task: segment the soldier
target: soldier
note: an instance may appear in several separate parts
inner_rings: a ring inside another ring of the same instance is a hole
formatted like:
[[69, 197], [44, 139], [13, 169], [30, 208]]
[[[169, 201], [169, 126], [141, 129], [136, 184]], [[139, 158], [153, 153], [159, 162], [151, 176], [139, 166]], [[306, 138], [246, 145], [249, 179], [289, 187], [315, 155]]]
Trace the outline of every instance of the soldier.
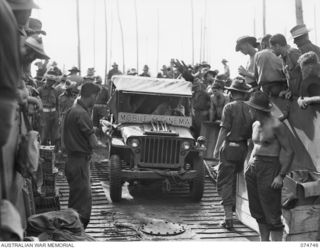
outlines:
[[67, 78], [68, 80], [73, 81], [77, 83], [77, 85], [81, 85], [83, 82], [83, 78], [79, 75], [77, 74], [81, 71], [75, 66], [72, 67], [72, 68], [68, 70], [70, 72]]
[[242, 171], [247, 152], [247, 141], [251, 136], [251, 130], [252, 120], [249, 114], [249, 107], [244, 102], [247, 98], [250, 88], [245, 82], [243, 78], [235, 78], [230, 87], [225, 87], [231, 92], [231, 100], [234, 100], [224, 106], [222, 114], [221, 127], [215, 148], [213, 157], [219, 160], [219, 166], [217, 180], [217, 186], [218, 192], [222, 199], [222, 204], [224, 208], [225, 216], [225, 220], [220, 225], [229, 230], [233, 228], [233, 209], [235, 205], [235, 192], [236, 174], [241, 171]]
[[301, 84], [302, 78], [301, 70], [298, 63], [298, 59], [302, 53], [297, 49], [293, 48], [288, 45], [285, 37], [281, 34], [275, 34], [270, 39], [270, 44], [271, 48], [276, 55], [281, 57], [283, 61], [283, 70], [286, 76], [288, 86], [288, 90], [280, 92], [279, 96], [283, 96], [288, 99], [292, 97], [292, 96], [299, 97], [301, 92], [300, 91]]
[[203, 121], [207, 121], [209, 118], [210, 101], [210, 97], [208, 93], [205, 90], [205, 86], [199, 78], [196, 78], [195, 81], [192, 86], [193, 95], [192, 96], [192, 106], [194, 111], [192, 121], [193, 122], [194, 136], [197, 137], [200, 135], [201, 126]]
[[93, 109], [93, 124], [95, 127], [99, 127], [99, 120], [107, 115], [107, 104], [109, 97], [109, 93], [108, 89], [106, 85], [102, 85], [102, 79], [99, 75], [98, 77], [97, 75], [95, 83], [100, 87], [100, 91], [97, 97], [96, 102]]
[[112, 76], [116, 75], [120, 75], [123, 73], [118, 69], [118, 65], [115, 61], [112, 66], [112, 68], [113, 69], [109, 70], [107, 79], [110, 80], [111, 80]]
[[301, 54], [304, 54], [311, 51], [315, 52], [316, 54], [319, 58], [320, 60], [320, 47], [317, 46], [312, 43], [309, 38], [309, 34], [308, 34], [310, 30], [308, 29], [307, 28], [305, 24], [299, 24], [292, 28], [290, 31], [291, 34], [294, 42], [297, 46], [298, 48], [301, 52]]
[[[42, 127], [41, 136], [41, 145], [48, 145], [48, 141], [50, 141], [52, 145], [56, 143], [57, 139], [58, 121], [58, 97], [56, 89], [52, 86], [56, 83], [57, 79], [55, 72], [49, 70], [46, 76], [46, 84], [38, 89], [40, 98], [41, 98], [43, 105], [43, 112], [41, 116]], [[55, 148], [58, 149], [58, 147]]]
[[224, 94], [224, 81], [216, 78], [212, 86], [212, 94], [210, 97], [210, 104], [209, 117], [209, 121], [221, 120], [222, 115], [222, 111], [224, 107], [229, 101], [229, 100], [228, 96]]
[[[250, 108], [250, 113], [255, 121], [252, 126], [252, 140], [254, 145], [249, 162], [249, 166], [245, 174], [248, 196], [250, 213], [256, 220], [259, 226], [260, 235], [261, 241], [269, 241], [270, 234], [272, 241], [281, 241], [283, 233], [283, 225], [281, 221], [281, 188], [283, 184], [283, 180], [291, 164], [293, 157], [293, 151], [289, 141], [286, 126], [270, 114], [272, 106], [267, 95], [261, 92], [255, 92], [246, 103]], [[279, 159], [280, 151], [282, 156], [281, 163]]]
[[[93, 124], [90, 115], [90, 110], [93, 106], [100, 89], [97, 85], [91, 83], [87, 83], [82, 86], [80, 95], [82, 95], [66, 114], [63, 127], [63, 140], [68, 156], [65, 168], [65, 173], [70, 189], [68, 207], [74, 209], [79, 213], [81, 222], [83, 223], [84, 228], [86, 228], [90, 220], [92, 204], [89, 164], [93, 148], [97, 147], [99, 143], [94, 133]], [[101, 141], [100, 144], [102, 146]]]
[[[61, 137], [63, 137], [63, 128], [64, 118], [66, 113], [72, 106], [73, 105], [77, 95], [78, 95], [78, 91], [76, 87], [76, 83], [68, 80], [66, 82], [66, 88], [65, 92], [60, 95], [59, 96], [58, 100], [59, 104], [59, 119], [60, 127]], [[62, 138], [61, 141], [62, 150], [64, 150], [64, 146]]]
[[236, 43], [236, 49], [235, 47], [236, 52], [240, 51], [241, 52], [245, 55], [249, 55], [250, 58], [245, 69], [243, 66], [239, 67], [238, 71], [241, 76], [245, 77], [246, 83], [252, 86], [252, 87], [256, 87], [257, 85], [256, 78], [255, 80], [254, 73], [254, 58], [257, 51], [256, 49], [259, 45], [255, 37], [249, 36], [243, 36], [238, 39]]
[[150, 77], [149, 69], [148, 65], [144, 65], [143, 69], [143, 73], [139, 74], [139, 76], [146, 77]]

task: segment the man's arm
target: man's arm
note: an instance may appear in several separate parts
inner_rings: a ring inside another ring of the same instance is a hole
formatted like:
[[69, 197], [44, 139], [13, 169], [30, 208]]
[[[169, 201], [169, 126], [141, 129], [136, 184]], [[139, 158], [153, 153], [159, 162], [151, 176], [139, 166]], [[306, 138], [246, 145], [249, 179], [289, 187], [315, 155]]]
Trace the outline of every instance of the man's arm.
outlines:
[[232, 115], [231, 110], [231, 105], [227, 104], [228, 105], [225, 105], [222, 112], [221, 127], [219, 132], [218, 137], [215, 148], [213, 156], [214, 158], [219, 159], [219, 152], [222, 145], [226, 138], [228, 133], [231, 128]]
[[219, 159], [219, 152], [221, 147], [227, 136], [227, 131], [225, 127], [221, 127], [219, 132], [218, 137], [214, 151], [213, 157], [216, 159]]
[[281, 147], [281, 151], [283, 155], [283, 159], [280, 170], [279, 174], [275, 177], [273, 182], [271, 186], [274, 188], [279, 188], [282, 186], [283, 176], [284, 175], [286, 174], [290, 167], [294, 156], [293, 150], [289, 141], [288, 136], [287, 130], [283, 123], [280, 123], [275, 129], [275, 134], [276, 138], [279, 142]]

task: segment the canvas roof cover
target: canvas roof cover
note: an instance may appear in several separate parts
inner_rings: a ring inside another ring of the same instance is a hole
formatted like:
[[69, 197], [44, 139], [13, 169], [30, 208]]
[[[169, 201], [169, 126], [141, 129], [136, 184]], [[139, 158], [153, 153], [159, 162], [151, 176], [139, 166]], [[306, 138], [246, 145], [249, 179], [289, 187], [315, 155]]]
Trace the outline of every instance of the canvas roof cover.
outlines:
[[148, 77], [130, 76], [121, 76], [117, 75], [112, 77], [112, 80], [117, 90], [123, 91], [132, 92], [159, 94], [173, 95], [190, 96], [192, 95], [191, 87], [192, 83], [184, 80], [178, 79], [174, 79], [152, 78]]

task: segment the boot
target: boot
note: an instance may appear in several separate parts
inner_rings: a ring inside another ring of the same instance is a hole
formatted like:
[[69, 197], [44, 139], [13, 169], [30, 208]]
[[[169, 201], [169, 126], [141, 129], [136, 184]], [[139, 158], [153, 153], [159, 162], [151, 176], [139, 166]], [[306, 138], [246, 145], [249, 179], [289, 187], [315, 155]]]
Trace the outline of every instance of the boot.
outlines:
[[233, 216], [232, 205], [226, 205], [228, 206], [224, 206], [225, 218], [225, 220], [220, 223], [220, 226], [229, 230], [233, 229]]
[[259, 222], [258, 227], [259, 225], [260, 241], [270, 241], [270, 231], [267, 225], [265, 224], [260, 224]]
[[219, 226], [224, 228], [228, 230], [233, 230], [233, 219], [225, 219], [225, 220], [219, 223]]
[[280, 230], [274, 230], [270, 232], [271, 234], [271, 240], [274, 241], [282, 241], [283, 234], [283, 230], [282, 229]]

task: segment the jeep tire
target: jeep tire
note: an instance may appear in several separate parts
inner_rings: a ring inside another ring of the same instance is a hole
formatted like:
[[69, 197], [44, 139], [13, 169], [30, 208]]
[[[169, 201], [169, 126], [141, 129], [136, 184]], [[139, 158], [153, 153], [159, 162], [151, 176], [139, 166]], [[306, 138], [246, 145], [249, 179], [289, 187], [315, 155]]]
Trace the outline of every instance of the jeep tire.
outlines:
[[120, 159], [118, 155], [112, 155], [110, 159], [109, 181], [109, 183], [110, 197], [113, 202], [118, 202], [121, 200], [122, 194], [122, 189], [121, 170], [121, 163]]
[[191, 200], [195, 202], [199, 202], [202, 198], [204, 189], [205, 171], [205, 170], [202, 158], [196, 157], [193, 160], [193, 169], [197, 171], [197, 174], [195, 178], [194, 177], [190, 183], [190, 194]]

